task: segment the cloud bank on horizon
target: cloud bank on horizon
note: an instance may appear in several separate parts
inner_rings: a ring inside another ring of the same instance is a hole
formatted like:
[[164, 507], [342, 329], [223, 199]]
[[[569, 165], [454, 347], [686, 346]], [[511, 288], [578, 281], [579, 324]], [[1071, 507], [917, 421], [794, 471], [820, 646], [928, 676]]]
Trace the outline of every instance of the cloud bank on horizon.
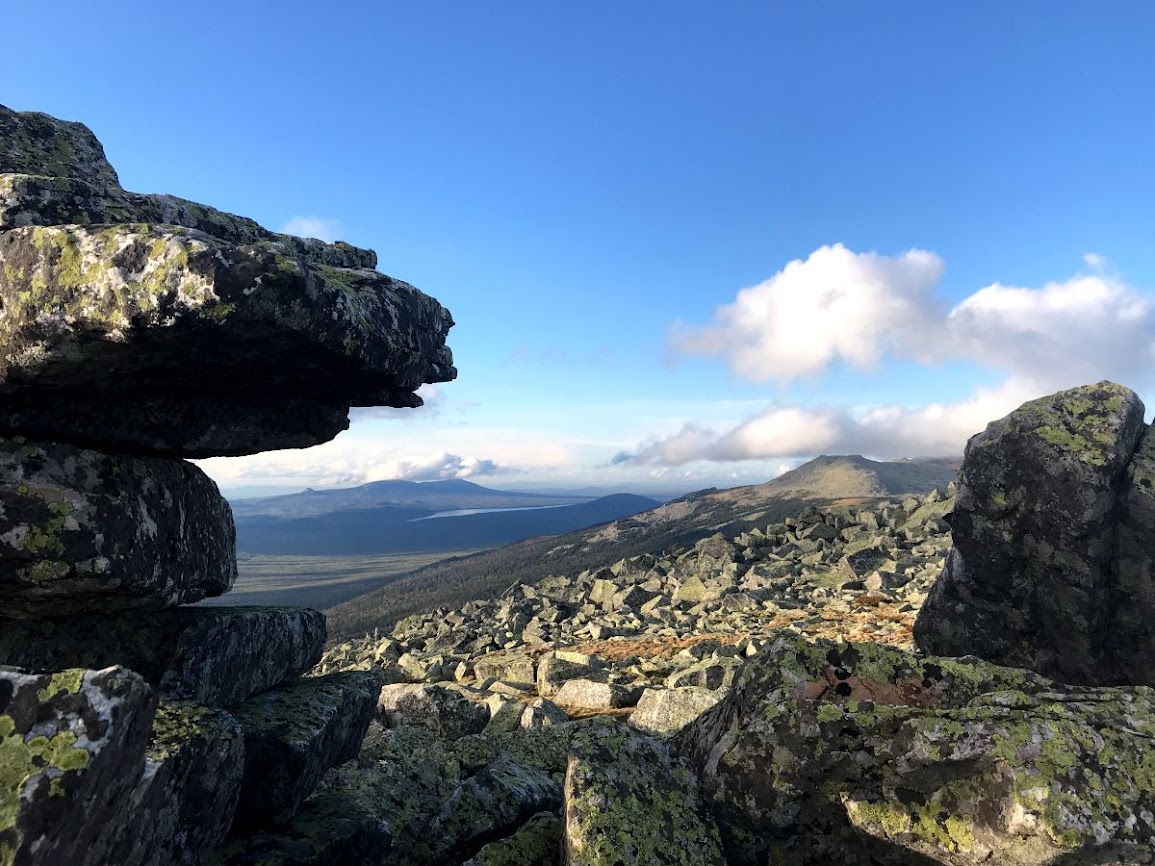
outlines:
[[860, 453], [882, 458], [959, 455], [969, 437], [1025, 401], [1061, 389], [1106, 378], [1126, 383], [1146, 380], [1155, 354], [1155, 312], [1148, 297], [1106, 272], [1108, 262], [1091, 252], [1083, 260], [1096, 272], [1030, 289], [993, 283], [949, 307], [936, 292], [946, 264], [932, 252], [914, 249], [895, 257], [853, 252], [839, 243], [817, 249], [804, 260], [794, 260], [767, 281], [740, 291], [732, 302], [716, 308], [712, 323], [696, 329], [675, 321], [668, 336], [671, 348], [682, 355], [723, 356], [735, 376], [754, 382], [776, 381], [779, 385], [823, 375], [837, 364], [870, 371], [886, 358], [932, 366], [958, 360], [996, 371], [1005, 378], [995, 387], [978, 387], [965, 400], [914, 407], [889, 404], [856, 411], [843, 406], [807, 407], [777, 403], [721, 432], [691, 420], [673, 435], [657, 437], [614, 456], [611, 463], [678, 466], [698, 461], [737, 461], [832, 453]]

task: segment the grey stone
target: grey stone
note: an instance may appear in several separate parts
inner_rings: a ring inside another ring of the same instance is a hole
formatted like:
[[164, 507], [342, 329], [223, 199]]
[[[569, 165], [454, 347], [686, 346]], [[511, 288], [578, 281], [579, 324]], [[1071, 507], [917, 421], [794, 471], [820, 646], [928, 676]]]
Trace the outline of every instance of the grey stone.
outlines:
[[715, 690], [693, 686], [664, 689], [651, 688], [645, 690], [629, 720], [629, 724], [645, 733], [658, 736], [670, 736], [679, 732], [704, 712], [719, 702], [721, 695]]
[[244, 779], [237, 817], [239, 827], [271, 822], [287, 822], [314, 789], [326, 770], [357, 755], [363, 736], [374, 714], [382, 681], [373, 671], [351, 671], [304, 679], [256, 695], [232, 710], [243, 729], [245, 744]]
[[1035, 866], [1102, 863], [1112, 851], [1150, 852], [1155, 844], [1155, 789], [1149, 780], [1155, 768], [1155, 695], [1150, 688], [1073, 688], [1060, 685], [1029, 671], [1000, 667], [973, 657], [953, 659], [920, 656], [876, 644], [813, 643], [785, 634], [748, 662], [730, 694], [675, 738], [676, 751], [689, 759], [701, 777], [732, 866], [785, 862], [802, 866], [858, 866], [863, 863]]
[[562, 842], [564, 834], [564, 825], [560, 818], [552, 812], [541, 812], [533, 816], [508, 837], [491, 842], [480, 849], [477, 854], [461, 866], [562, 866]]
[[397, 684], [384, 686], [380, 691], [377, 703], [378, 712], [383, 723], [390, 727], [422, 727], [450, 740], [481, 732], [489, 721], [490, 711], [486, 705], [470, 699], [461, 693], [439, 685], [423, 684]]
[[3, 769], [0, 773], [0, 850], [5, 866], [102, 866], [115, 861], [117, 834], [106, 832], [109, 824], [121, 821], [142, 776], [151, 725], [156, 706], [156, 695], [140, 677], [120, 667], [97, 671], [69, 670], [50, 675], [28, 675], [0, 669], [0, 752], [3, 756]]
[[525, 706], [520, 717], [520, 728], [525, 729], [531, 729], [561, 724], [569, 721], [569, 716], [554, 702], [546, 698], [539, 697]]
[[19, 114], [0, 107], [0, 298], [6, 313], [0, 325], [0, 392], [6, 407], [0, 431], [115, 450], [190, 457], [248, 453], [323, 443], [347, 427], [351, 405], [420, 406], [415, 390], [424, 382], [447, 381], [457, 375], [444, 340], [453, 320], [438, 303], [407, 284], [374, 271], [376, 259], [372, 251], [275, 234], [246, 219], [174, 197], [126, 194], [91, 131], [41, 115]]
[[608, 866], [612, 864], [677, 864], [687, 866], [725, 866], [718, 830], [702, 796], [696, 779], [686, 765], [671, 757], [661, 742], [621, 726], [606, 725], [579, 734], [572, 742], [565, 782], [565, 863], [569, 866]]
[[231, 706], [309, 669], [320, 659], [326, 635], [324, 615], [317, 611], [303, 608], [217, 607], [182, 607], [159, 611], [77, 615], [36, 620], [9, 620], [0, 627], [0, 662], [40, 673], [71, 667], [101, 668], [119, 664], [139, 674], [164, 696], [214, 706]]
[[112, 455], [59, 443], [38, 443], [17, 438], [0, 440], [0, 615], [11, 617], [42, 617], [100, 610], [166, 607], [226, 592], [236, 578], [235, 532], [231, 511], [212, 480], [194, 465], [178, 460]]
[[915, 642], [926, 652], [939, 655], [974, 654], [997, 663], [1028, 668], [1073, 684], [1120, 682], [1104, 660], [1105, 633], [1110, 629], [1112, 565], [1117, 500], [1129, 461], [1143, 431], [1143, 405], [1133, 391], [1106, 381], [1029, 402], [970, 439], [967, 445], [952, 522], [954, 545], [943, 574], [935, 583], [915, 622]]
[[244, 758], [244, 743], [239, 724], [227, 713], [187, 702], [161, 702], [154, 719], [141, 780], [117, 814], [108, 818], [102, 834], [111, 840], [106, 862], [129, 866], [198, 866], [224, 839], [230, 827], [239, 796]]
[[577, 709], [613, 709], [634, 706], [639, 699], [642, 688], [578, 678], [566, 681], [553, 698], [556, 705]]

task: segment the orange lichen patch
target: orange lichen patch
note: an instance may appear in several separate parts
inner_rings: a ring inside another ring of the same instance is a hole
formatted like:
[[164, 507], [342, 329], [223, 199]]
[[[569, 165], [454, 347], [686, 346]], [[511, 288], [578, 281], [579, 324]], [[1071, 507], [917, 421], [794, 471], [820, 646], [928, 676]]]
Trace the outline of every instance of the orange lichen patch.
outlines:
[[736, 645], [747, 633], [715, 634], [703, 633], [679, 638], [661, 638], [617, 639], [579, 644], [568, 648], [609, 661], [619, 661], [633, 656], [652, 658], [671, 658], [679, 652], [707, 640], [716, 640], [723, 644]]
[[808, 700], [819, 700], [825, 698], [835, 698], [843, 700], [869, 701], [895, 706], [913, 706], [923, 708], [934, 707], [940, 694], [932, 687], [924, 686], [921, 679], [914, 677], [899, 679], [895, 683], [866, 680], [852, 674], [840, 677], [835, 667], [827, 667], [824, 679], [808, 683], [803, 687], [803, 697]]

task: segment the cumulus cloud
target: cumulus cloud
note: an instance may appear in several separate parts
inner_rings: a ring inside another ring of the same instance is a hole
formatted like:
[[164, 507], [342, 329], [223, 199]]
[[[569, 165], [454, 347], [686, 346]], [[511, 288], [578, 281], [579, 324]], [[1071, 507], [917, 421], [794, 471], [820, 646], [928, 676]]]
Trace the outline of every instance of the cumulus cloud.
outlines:
[[[1150, 299], [1116, 278], [1099, 273], [1031, 289], [996, 283], [980, 289], [952, 308], [935, 292], [944, 270], [943, 261], [932, 253], [915, 249], [894, 257], [852, 252], [841, 245], [821, 247], [804, 260], [796, 260], [759, 285], [740, 291], [733, 302], [717, 308], [712, 323], [696, 330], [675, 322], [668, 341], [676, 352], [725, 356], [736, 375], [757, 382], [775, 379], [782, 385], [803, 376], [820, 374], [837, 362], [868, 369], [884, 357], [925, 362], [968, 360], [1049, 387], [1109, 377], [1131, 380], [1150, 367], [1155, 343], [1155, 317]], [[1089, 253], [1084, 260], [1094, 268], [1105, 265], [1103, 258]]]
[[518, 472], [493, 460], [445, 451], [399, 456], [395, 453], [371, 448], [355, 451], [339, 450], [333, 442], [309, 450], [272, 452], [241, 460], [234, 458], [213, 458], [197, 461], [200, 466], [220, 483], [235, 485], [240, 482], [276, 480], [283, 483], [294, 480], [314, 486], [327, 487], [353, 486], [377, 480], [411, 480], [418, 481], [481, 477]]
[[936, 349], [942, 318], [934, 292], [945, 266], [936, 254], [913, 249], [897, 257], [854, 252], [839, 244], [816, 249], [806, 260], [794, 260], [773, 277], [756, 286], [741, 290], [733, 302], [716, 309], [713, 323], [697, 330], [675, 322], [669, 340], [674, 351], [703, 355], [724, 354], [737, 376], [758, 382], [775, 379], [782, 385], [796, 378], [823, 372], [832, 362], [843, 361], [855, 367], [871, 367], [888, 353], [928, 358]]
[[679, 466], [698, 461], [776, 459], [823, 453], [861, 453], [879, 457], [958, 455], [969, 437], [1027, 400], [1060, 389], [1108, 378], [1139, 386], [1149, 381], [1155, 356], [1155, 310], [1151, 298], [1106, 272], [1107, 261], [1090, 253], [1083, 260], [1097, 272], [1033, 288], [993, 284], [980, 289], [951, 307], [935, 294], [944, 266], [935, 254], [916, 250], [894, 257], [856, 253], [837, 245], [820, 248], [804, 260], [793, 261], [771, 279], [739, 293], [732, 303], [717, 308], [711, 324], [695, 330], [675, 324], [669, 339], [675, 351], [725, 356], [736, 376], [758, 382], [775, 379], [784, 384], [800, 377], [818, 375], [838, 363], [866, 369], [886, 357], [919, 363], [967, 361], [1003, 374], [1000, 385], [978, 389], [965, 399], [916, 407], [893, 405], [854, 410], [839, 406], [815, 407], [777, 403], [725, 430], [690, 423], [674, 434], [650, 440], [613, 458], [615, 463]]
[[305, 238], [314, 238], [329, 242], [339, 239], [341, 228], [340, 221], [312, 216], [293, 216], [279, 228], [279, 232]]
[[967, 439], [993, 419], [1001, 416], [1039, 393], [1036, 387], [1016, 379], [994, 389], [981, 389], [967, 399], [948, 404], [938, 403], [920, 407], [883, 406], [856, 413], [843, 407], [806, 407], [776, 404], [722, 432], [691, 424], [670, 436], [650, 440], [633, 451], [620, 452], [613, 459], [613, 463], [674, 466], [701, 461], [731, 461], [792, 458], [823, 453], [859, 453], [881, 458], [948, 456], [960, 455]]

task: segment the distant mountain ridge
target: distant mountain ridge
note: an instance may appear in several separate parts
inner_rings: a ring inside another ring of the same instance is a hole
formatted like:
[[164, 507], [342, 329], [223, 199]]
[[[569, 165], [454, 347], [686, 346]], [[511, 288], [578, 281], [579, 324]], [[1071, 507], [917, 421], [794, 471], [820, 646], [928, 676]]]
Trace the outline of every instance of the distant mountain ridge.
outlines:
[[[346, 508], [298, 517], [286, 517], [274, 514], [237, 515], [237, 551], [252, 554], [333, 556], [344, 555], [452, 551], [505, 545], [533, 537], [559, 535], [653, 508], [657, 501], [632, 494], [619, 494], [573, 504], [554, 504], [530, 498], [535, 507], [524, 510], [509, 510], [427, 519], [437, 512], [460, 509], [439, 499], [436, 506], [384, 505], [367, 508]], [[526, 509], [528, 503], [524, 498], [514, 499], [515, 505], [488, 504], [500, 498], [474, 497], [463, 508], [503, 508]]]
[[576, 504], [589, 501], [595, 497], [579, 495], [556, 495], [494, 490], [460, 478], [425, 482], [389, 480], [371, 482], [354, 487], [317, 490], [311, 488], [298, 493], [235, 500], [230, 503], [237, 518], [259, 515], [300, 518], [336, 512], [390, 506], [439, 511], [479, 508], [504, 508]]
[[532, 538], [505, 547], [436, 563], [390, 582], [380, 589], [329, 610], [331, 635], [350, 635], [385, 626], [403, 615], [472, 598], [491, 598], [516, 580], [531, 583], [552, 573], [571, 574], [631, 556], [689, 546], [717, 531], [732, 536], [785, 519], [810, 504], [861, 502], [918, 495], [945, 488], [956, 479], [961, 459], [876, 461], [855, 455], [819, 457], [767, 483], [728, 489], [698, 491], [638, 513], [556, 537]]

